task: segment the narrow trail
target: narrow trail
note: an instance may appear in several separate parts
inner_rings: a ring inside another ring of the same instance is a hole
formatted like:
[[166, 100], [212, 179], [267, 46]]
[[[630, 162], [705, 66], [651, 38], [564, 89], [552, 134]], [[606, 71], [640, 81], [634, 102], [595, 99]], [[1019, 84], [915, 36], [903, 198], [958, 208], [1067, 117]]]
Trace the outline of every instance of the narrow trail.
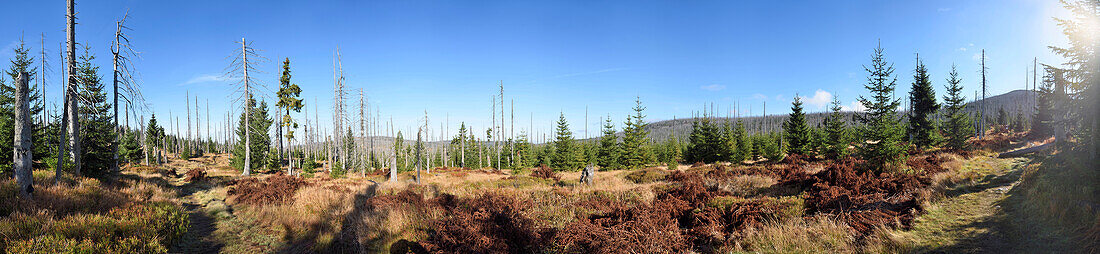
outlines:
[[991, 172], [973, 183], [956, 187], [947, 191], [944, 199], [932, 203], [928, 210], [915, 220], [911, 229], [903, 233], [912, 240], [914, 253], [1015, 253], [1039, 250], [1054, 251], [1065, 249], [1065, 242], [1041, 224], [1020, 211], [1020, 198], [1017, 194], [1020, 190], [1015, 189], [1020, 180], [1024, 168], [1031, 162], [1027, 159], [1002, 159], [988, 158]]
[[[224, 202], [224, 191], [220, 192], [213, 189], [222, 186], [222, 179], [212, 178], [198, 182], [188, 182], [186, 178], [186, 172], [194, 168], [204, 168], [208, 173], [214, 173], [210, 169], [219, 158], [212, 156], [206, 156], [187, 160], [173, 160], [163, 166], [171, 173], [175, 175], [171, 180], [178, 192], [180, 201], [190, 216], [190, 227], [188, 231], [175, 245], [171, 246], [169, 253], [219, 253], [226, 245], [214, 236], [218, 226], [219, 219], [224, 219], [232, 217], [232, 210]], [[217, 210], [212, 209], [212, 207], [225, 208]]]

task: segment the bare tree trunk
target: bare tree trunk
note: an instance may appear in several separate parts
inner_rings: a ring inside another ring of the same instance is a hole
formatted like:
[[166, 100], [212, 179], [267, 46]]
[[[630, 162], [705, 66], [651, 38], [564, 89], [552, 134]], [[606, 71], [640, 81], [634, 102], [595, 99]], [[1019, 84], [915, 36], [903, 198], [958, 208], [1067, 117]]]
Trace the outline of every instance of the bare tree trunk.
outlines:
[[[396, 167], [397, 161], [397, 154], [398, 150], [396, 145], [393, 145], [394, 149], [394, 152], [392, 156], [391, 155], [392, 160], [391, 164], [389, 165], [390, 173], [389, 171], [390, 178], [389, 176], [389, 181], [396, 181], [397, 175], [397, 171]], [[395, 136], [394, 135], [394, 129], [392, 117], [391, 115], [390, 124], [390, 136], [393, 137], [397, 137]], [[394, 144], [396, 144], [395, 141]]]
[[[57, 161], [55, 164], [55, 170], [54, 185], [58, 184], [62, 175], [62, 169], [66, 159], [67, 141], [67, 132], [63, 130], [59, 130], [60, 135], [57, 154]], [[69, 93], [67, 88], [68, 84], [66, 83], [62, 89], [63, 96], [62, 97], [62, 111], [61, 118], [62, 118], [61, 129], [68, 125], [68, 107]], [[63, 53], [60, 57], [63, 63], [61, 67], [61, 71], [67, 82], [72, 81], [69, 80], [67, 67], [65, 64], [65, 57]], [[64, 52], [64, 44], [62, 44], [59, 53]]]
[[81, 142], [78, 103], [76, 98], [77, 84], [76, 73], [75, 40], [75, 0], [69, 0], [67, 5], [68, 15], [68, 25], [67, 34], [69, 67], [68, 88], [69, 98], [67, 99], [68, 109], [67, 116], [68, 120], [67, 130], [70, 137], [69, 142], [69, 154], [73, 164], [72, 168], [74, 175], [78, 177], [82, 176], [81, 171]]
[[16, 89], [15, 94], [16, 98], [15, 121], [14, 131], [13, 168], [17, 185], [20, 189], [20, 196], [24, 198], [30, 198], [34, 190], [32, 186], [33, 179], [32, 175], [33, 149], [33, 145], [31, 141], [31, 136], [33, 131], [30, 122], [31, 118], [29, 108], [28, 93], [29, 73], [20, 72], [15, 81]]
[[242, 62], [244, 90], [243, 111], [244, 116], [245, 142], [244, 146], [245, 146], [244, 166], [242, 175], [249, 176], [251, 171], [251, 157], [250, 136], [251, 131], [250, 120], [251, 109], [250, 105], [251, 98], [248, 73], [248, 68], [249, 70], [247, 59], [248, 56], [247, 43], [243, 37], [241, 42], [242, 46]]
[[113, 57], [113, 70], [112, 74], [113, 78], [112, 80], [113, 88], [113, 102], [112, 107], [114, 112], [112, 117], [114, 122], [114, 128], [116, 132], [113, 138], [112, 151], [114, 158], [114, 163], [112, 163], [110, 171], [114, 174], [119, 174], [119, 155], [118, 146], [121, 133], [121, 129], [118, 120], [118, 96], [119, 92], [118, 88], [119, 78], [120, 51], [121, 41], [120, 43], [122, 23], [120, 21], [116, 23], [116, 30], [115, 39], [112, 51]]

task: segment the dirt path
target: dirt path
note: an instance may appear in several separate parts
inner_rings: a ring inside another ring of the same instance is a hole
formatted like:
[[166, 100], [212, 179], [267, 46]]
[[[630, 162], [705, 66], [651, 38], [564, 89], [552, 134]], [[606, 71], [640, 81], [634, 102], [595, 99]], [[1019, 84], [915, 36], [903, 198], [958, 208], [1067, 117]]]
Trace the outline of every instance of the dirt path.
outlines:
[[225, 197], [223, 182], [226, 177], [213, 176], [205, 180], [197, 182], [186, 182], [186, 172], [194, 168], [202, 168], [207, 169], [208, 174], [213, 173], [212, 166], [216, 165], [214, 157], [204, 157], [188, 160], [174, 160], [163, 166], [168, 170], [175, 173], [176, 177], [170, 179], [179, 192], [181, 202], [190, 215], [190, 227], [187, 233], [174, 245], [170, 247], [169, 253], [219, 253], [226, 245], [215, 236], [219, 220], [232, 218], [232, 209], [224, 203]]
[[983, 158], [975, 162], [976, 170], [990, 170], [977, 181], [948, 190], [944, 199], [934, 202], [927, 211], [915, 220], [911, 229], [898, 233], [911, 241], [907, 244], [914, 252], [947, 253], [1012, 253], [1042, 251], [1047, 252], [1064, 249], [1064, 241], [1029, 216], [1021, 215], [1019, 198], [1014, 188], [1018, 184], [1024, 168], [1030, 161], [1026, 159], [1007, 159]]

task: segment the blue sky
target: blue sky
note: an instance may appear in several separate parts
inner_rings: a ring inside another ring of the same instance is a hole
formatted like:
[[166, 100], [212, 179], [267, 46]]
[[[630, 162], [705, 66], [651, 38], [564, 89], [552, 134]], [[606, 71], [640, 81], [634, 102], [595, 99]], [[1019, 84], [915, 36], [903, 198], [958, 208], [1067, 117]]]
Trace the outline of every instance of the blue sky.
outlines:
[[[710, 102], [724, 107], [740, 102], [742, 114], [759, 115], [765, 101], [769, 114], [789, 112], [790, 100], [796, 93], [807, 97], [809, 111], [820, 112], [832, 93], [850, 107], [863, 90], [866, 74], [862, 69], [879, 40], [897, 71], [899, 95], [907, 93], [917, 52], [929, 68], [939, 96], [951, 64], [957, 64], [969, 97], [977, 87], [979, 53], [986, 49], [991, 94], [1024, 88], [1025, 71], [1036, 56], [1040, 62], [1061, 63], [1045, 46], [1066, 44], [1051, 17], [1065, 14], [1056, 0], [885, 1], [339, 1], [78, 1], [77, 41], [92, 47], [107, 80], [110, 74], [109, 44], [113, 38], [114, 22], [129, 10], [130, 37], [143, 58], [135, 62], [147, 99], [160, 119], [183, 111], [185, 92], [210, 100], [212, 119], [223, 119], [230, 106], [230, 82], [220, 77], [243, 36], [270, 61], [258, 65], [265, 73], [253, 74], [273, 92], [277, 87], [281, 59], [290, 57], [295, 83], [302, 87], [311, 118], [317, 108], [323, 125], [331, 126], [333, 50], [340, 48], [349, 89], [363, 89], [385, 119], [392, 117], [399, 130], [413, 129], [427, 110], [433, 129], [448, 117], [453, 131], [462, 120], [483, 131], [488, 124], [490, 100], [502, 80], [507, 100], [515, 100], [517, 133], [533, 123], [536, 133], [546, 133], [562, 111], [578, 136], [584, 137], [584, 115], [587, 107], [591, 137], [598, 132], [598, 117], [610, 114], [620, 125], [640, 95], [650, 121], [687, 117]], [[64, 40], [64, 0], [45, 1], [10, 1], [0, 19], [0, 57], [8, 60], [21, 35], [37, 53], [40, 33], [44, 33], [51, 63], [49, 101], [59, 97], [57, 44]]]

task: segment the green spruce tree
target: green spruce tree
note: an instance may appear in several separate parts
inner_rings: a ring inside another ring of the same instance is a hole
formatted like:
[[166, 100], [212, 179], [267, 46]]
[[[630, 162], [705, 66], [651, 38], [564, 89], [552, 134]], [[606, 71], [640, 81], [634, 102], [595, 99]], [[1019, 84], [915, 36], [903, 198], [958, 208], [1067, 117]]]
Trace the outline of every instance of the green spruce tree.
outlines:
[[859, 100], [867, 110], [861, 114], [857, 115], [857, 120], [862, 124], [860, 131], [864, 143], [858, 146], [858, 153], [866, 162], [865, 167], [869, 170], [880, 172], [899, 166], [905, 158], [905, 148], [901, 143], [903, 131], [897, 112], [900, 102], [892, 97], [896, 86], [896, 78], [892, 77], [894, 68], [886, 61], [883, 48], [879, 46], [873, 52], [871, 65], [863, 67], [868, 73], [867, 83], [865, 87], [871, 94], [870, 98], [860, 96]]
[[964, 112], [966, 105], [965, 98], [962, 94], [963, 88], [955, 66], [953, 65], [945, 87], [947, 93], [944, 98], [945, 103], [945, 113], [946, 119], [943, 128], [943, 132], [946, 136], [946, 147], [953, 150], [960, 151], [968, 149], [966, 141], [971, 137], [974, 132], [974, 126], [968, 114]]
[[165, 132], [163, 128], [158, 123], [154, 114], [152, 114], [145, 130], [145, 138], [146, 140], [145, 145], [151, 149], [146, 150], [147, 154], [146, 157], [151, 158], [151, 161], [155, 164], [159, 164], [160, 155], [158, 152], [163, 145]]
[[837, 159], [848, 155], [848, 149], [851, 139], [848, 128], [844, 120], [841, 103], [838, 97], [834, 97], [830, 107], [830, 113], [824, 122], [824, 153], [826, 158]]
[[736, 124], [734, 131], [734, 135], [736, 142], [736, 148], [729, 162], [736, 163], [741, 163], [748, 159], [752, 153], [752, 142], [749, 138], [748, 134], [744, 126], [743, 121], [739, 119]]
[[[281, 139], [285, 138], [288, 147], [295, 137], [294, 130], [298, 128], [297, 124], [291, 116], [291, 112], [300, 112], [304, 105], [304, 101], [300, 99], [301, 89], [295, 84], [291, 83], [291, 74], [289, 58], [285, 58], [282, 69], [283, 69], [280, 79], [280, 86], [277, 92], [278, 100], [276, 106], [283, 111], [282, 119], [280, 119], [280, 128], [286, 128], [283, 132], [283, 137], [276, 137], [280, 139], [280, 148], [283, 148]], [[288, 157], [287, 161], [290, 161]]]
[[[9, 117], [0, 117], [0, 139], [7, 142], [0, 142], [0, 151], [13, 151], [14, 130], [15, 124], [14, 118], [16, 98], [14, 84], [17, 80], [20, 73], [27, 73], [29, 88], [28, 100], [32, 130], [32, 157], [38, 161], [55, 157], [57, 153], [51, 152], [51, 147], [55, 147], [56, 142], [49, 142], [47, 138], [51, 137], [47, 124], [37, 121], [44, 107], [41, 100], [41, 93], [38, 86], [33, 84], [38, 70], [33, 65], [35, 59], [28, 54], [30, 49], [26, 47], [21, 38], [18, 45], [14, 48], [9, 69], [5, 72], [11, 81], [10, 85], [0, 77], [0, 114]], [[9, 162], [0, 165], [0, 173], [7, 171], [13, 160], [13, 153], [0, 153], [0, 161]], [[39, 167], [41, 162], [34, 162], [34, 167]]]
[[246, 113], [243, 111], [239, 117], [238, 126], [235, 131], [239, 140], [236, 143], [232, 152], [231, 165], [239, 170], [243, 170], [246, 138], [245, 128], [251, 128], [249, 140], [251, 141], [250, 165], [252, 171], [263, 168], [269, 160], [267, 156], [271, 150], [270, 141], [268, 137], [268, 131], [274, 120], [268, 114], [267, 106], [266, 102], [261, 102], [257, 105], [256, 101], [250, 97], [246, 100], [248, 112], [251, 112], [249, 118], [249, 126], [245, 126], [245, 121]]
[[622, 154], [621, 147], [618, 136], [616, 134], [614, 123], [609, 115], [604, 121], [601, 130], [601, 135], [599, 143], [598, 156], [597, 163], [601, 169], [609, 170], [610, 169], [618, 169], [622, 167], [620, 159]]
[[630, 169], [638, 169], [653, 161], [654, 157], [648, 148], [649, 143], [647, 125], [644, 120], [645, 116], [643, 113], [646, 107], [643, 107], [639, 97], [636, 98], [636, 105], [633, 109], [636, 114], [627, 118], [623, 132], [623, 150], [622, 163], [625, 168]]
[[139, 163], [144, 157], [144, 151], [139, 142], [135, 131], [128, 131], [125, 132], [120, 151], [120, 159], [127, 163]]
[[116, 164], [112, 148], [116, 145], [115, 140], [115, 130], [112, 118], [111, 106], [107, 100], [106, 92], [98, 74], [99, 67], [92, 64], [95, 59], [86, 46], [83, 54], [79, 59], [74, 74], [80, 87], [78, 94], [81, 102], [78, 107], [81, 128], [82, 173], [92, 176], [106, 176], [110, 168]]
[[791, 112], [785, 123], [784, 121], [783, 128], [785, 133], [784, 137], [787, 141], [788, 149], [787, 149], [790, 154], [806, 155], [810, 152], [811, 141], [812, 137], [808, 125], [806, 124], [805, 113], [804, 115], [801, 99], [796, 95], [792, 103]]
[[940, 105], [936, 101], [936, 96], [926, 67], [918, 58], [911, 90], [909, 93], [910, 99], [911, 111], [909, 117], [908, 133], [911, 138], [911, 142], [919, 148], [925, 148], [936, 145], [939, 140], [936, 124], [933, 118], [934, 114], [940, 109]]
[[583, 166], [584, 160], [582, 152], [573, 137], [573, 134], [563, 113], [562, 113], [556, 126], [553, 155], [551, 159], [551, 167], [559, 171], [573, 171], [578, 170]]

